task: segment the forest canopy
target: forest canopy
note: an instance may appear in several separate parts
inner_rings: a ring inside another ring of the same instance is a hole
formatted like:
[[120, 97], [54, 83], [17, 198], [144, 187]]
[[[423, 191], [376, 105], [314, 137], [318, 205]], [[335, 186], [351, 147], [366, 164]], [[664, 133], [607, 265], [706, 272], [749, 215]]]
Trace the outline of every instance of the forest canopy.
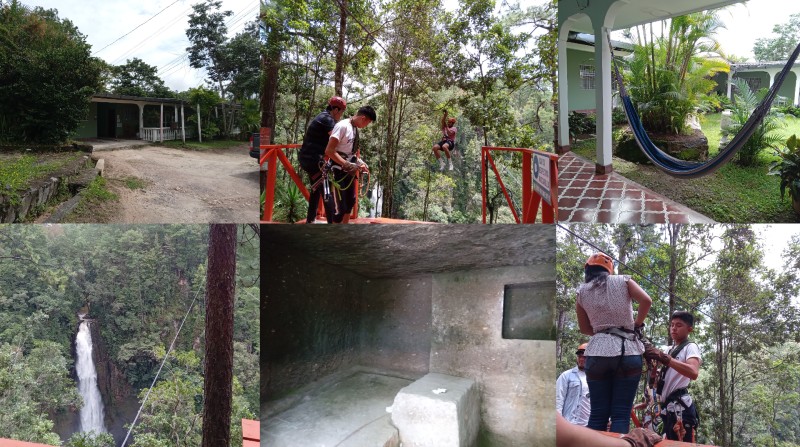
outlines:
[[[371, 168], [369, 187], [382, 205], [377, 209], [365, 198], [360, 208], [385, 217], [456, 223], [478, 222], [481, 214], [480, 146], [487, 145], [552, 150], [556, 72], [555, 2], [496, 2], [492, 0], [462, 0], [452, 3], [439, 0], [402, 0], [387, 2], [372, 0], [268, 0], [261, 11], [266, 31], [265, 93], [262, 126], [272, 128], [274, 143], [300, 143], [310, 121], [325, 108], [331, 95], [343, 96], [349, 105], [345, 116], [352, 116], [361, 105], [372, 105], [377, 111], [378, 120], [363, 130], [360, 139], [361, 156]], [[444, 112], [457, 119], [455, 171], [447, 175], [431, 172], [435, 162], [432, 147], [442, 134], [438, 124]], [[302, 200], [287, 176], [279, 181], [278, 197], [284, 209], [281, 219], [295, 221], [304, 213], [284, 211], [302, 207]], [[501, 210], [502, 194], [492, 185], [489, 204], [492, 221], [512, 221], [508, 208]], [[519, 161], [512, 156], [497, 162], [510, 171], [519, 170]], [[512, 181], [512, 190], [520, 187]]]
[[[698, 344], [703, 355], [699, 379], [691, 384], [689, 390], [700, 413], [699, 442], [724, 447], [800, 446], [800, 427], [797, 423], [800, 409], [800, 251], [800, 231], [786, 227], [780, 229], [781, 234], [795, 233], [783, 244], [767, 234], [776, 231], [775, 227], [756, 225], [693, 225], [672, 224], [646, 226], [572, 225], [559, 229], [557, 248], [557, 327], [557, 369], [562, 372], [576, 365], [575, 348], [588, 339], [577, 330], [575, 294], [578, 285], [584, 281], [583, 267], [589, 255], [599, 250], [617, 259], [615, 273], [630, 276], [652, 297], [653, 304], [645, 321], [645, 335], [662, 348], [669, 344], [669, 316], [676, 310], [688, 311], [695, 316], [694, 329], [689, 338]], [[641, 393], [635, 402], [642, 402]]]
[[[195, 303], [133, 432], [133, 446], [171, 446], [200, 445], [203, 407], [204, 302], [209, 226], [169, 225], [136, 226], [118, 225], [0, 225], [0, 406], [0, 437], [62, 445], [53, 423], [66, 413], [75, 411], [82, 405], [75, 381], [72, 344], [77, 330], [79, 312], [89, 315], [101, 339], [93, 341], [101, 359], [96, 367], [114, 377], [109, 384], [99, 383], [107, 409], [132, 401], [137, 409], [194, 298]], [[232, 443], [241, 445], [241, 417], [253, 419], [258, 412], [259, 306], [259, 244], [257, 234], [247, 225], [238, 230], [234, 327], [234, 363]], [[76, 435], [69, 445], [93, 446]]]

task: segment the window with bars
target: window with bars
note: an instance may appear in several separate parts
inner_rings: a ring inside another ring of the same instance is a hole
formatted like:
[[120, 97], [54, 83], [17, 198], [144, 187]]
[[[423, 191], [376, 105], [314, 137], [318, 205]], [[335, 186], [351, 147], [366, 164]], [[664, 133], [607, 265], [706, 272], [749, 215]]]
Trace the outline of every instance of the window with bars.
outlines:
[[761, 88], [761, 78], [758, 78], [755, 77], [751, 78], [744, 78], [748, 85], [751, 91], [756, 92]]
[[587, 90], [595, 90], [595, 67], [592, 65], [580, 65], [581, 88]]

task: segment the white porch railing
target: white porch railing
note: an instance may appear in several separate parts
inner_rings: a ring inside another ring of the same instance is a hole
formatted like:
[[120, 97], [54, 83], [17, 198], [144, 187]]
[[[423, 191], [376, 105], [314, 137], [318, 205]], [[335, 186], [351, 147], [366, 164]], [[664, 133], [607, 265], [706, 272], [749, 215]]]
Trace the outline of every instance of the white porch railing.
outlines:
[[[140, 137], [141, 139], [153, 142], [157, 142], [161, 141], [161, 131], [163, 128], [163, 141], [174, 140], [182, 140], [181, 129], [173, 129], [169, 127], [160, 128], [156, 127], [146, 127], [141, 130]], [[193, 136], [193, 133], [188, 127], [185, 132], [186, 139]]]

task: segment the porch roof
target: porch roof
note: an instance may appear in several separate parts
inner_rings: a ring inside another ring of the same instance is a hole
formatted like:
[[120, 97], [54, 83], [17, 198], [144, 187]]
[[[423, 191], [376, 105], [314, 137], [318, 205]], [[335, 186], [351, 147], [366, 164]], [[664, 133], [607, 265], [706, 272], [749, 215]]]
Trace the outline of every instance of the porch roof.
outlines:
[[188, 104], [187, 102], [179, 99], [171, 98], [164, 98], [142, 97], [135, 96], [104, 93], [99, 93], [92, 95], [92, 102], [122, 102], [145, 103], [151, 104], [155, 103], [162, 104], [160, 103], [169, 104]]
[[[594, 51], [593, 49], [595, 45], [595, 36], [592, 34], [570, 31], [566, 42], [585, 46], [587, 47], [586, 51]], [[634, 48], [633, 44], [626, 42], [611, 39], [614, 51], [629, 54], [633, 52]]]
[[571, 30], [594, 34], [594, 30], [588, 15], [600, 14], [604, 17], [609, 8], [616, 3], [621, 7], [614, 8], [615, 14], [612, 30], [626, 29], [643, 24], [684, 15], [695, 12], [719, 8], [746, 1], [744, 0], [637, 0], [633, 1], [617, 0], [592, 0], [591, 4], [588, 0], [577, 0], [573, 2], [559, 2], [559, 16], [565, 18], [576, 14], [585, 13], [571, 24]]

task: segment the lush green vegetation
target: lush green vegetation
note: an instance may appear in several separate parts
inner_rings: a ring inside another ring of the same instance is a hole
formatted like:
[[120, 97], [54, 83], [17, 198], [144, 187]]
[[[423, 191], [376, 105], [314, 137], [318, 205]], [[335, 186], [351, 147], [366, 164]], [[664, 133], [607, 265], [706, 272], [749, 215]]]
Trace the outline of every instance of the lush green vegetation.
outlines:
[[17, 0], [0, 8], [0, 34], [2, 41], [0, 48], [0, 124], [0, 142], [63, 142], [88, 115], [90, 95], [100, 90], [102, 63], [99, 59], [91, 57], [91, 50], [84, 37], [69, 20], [59, 18], [54, 10], [46, 10], [40, 7], [30, 10]]
[[[382, 202], [381, 215], [385, 217], [457, 223], [479, 222], [481, 210], [481, 145], [553, 149], [553, 92], [556, 79], [556, 2], [522, 7], [491, 0], [462, 1], [456, 11], [446, 11], [441, 0], [406, 0], [384, 3], [373, 0], [358, 0], [346, 2], [276, 0], [266, 4], [261, 13], [267, 33], [263, 126], [273, 128], [275, 143], [299, 143], [310, 121], [325, 108], [329, 96], [341, 95], [349, 102], [345, 116], [352, 116], [360, 106], [371, 105], [376, 109], [378, 120], [360, 132], [361, 156], [371, 169], [370, 189], [379, 188]], [[454, 159], [455, 170], [442, 173], [434, 170], [433, 144], [440, 140], [439, 122], [444, 112], [457, 119], [459, 156]], [[519, 206], [520, 192], [519, 158], [496, 153], [498, 165]], [[490, 180], [489, 211], [491, 222], [508, 222], [513, 220], [496, 181]], [[287, 185], [291, 179], [283, 174], [278, 181]], [[291, 212], [275, 211], [280, 215], [297, 215], [292, 208]], [[287, 199], [285, 206], [293, 207], [295, 202]]]
[[60, 169], [75, 161], [82, 154], [66, 154], [28, 155], [19, 153], [0, 154], [0, 196], [5, 196], [15, 205], [21, 197], [20, 192], [28, 189], [35, 181], [47, 178], [51, 173]]
[[[70, 225], [62, 226], [0, 225], [0, 402], [5, 410], [0, 413], [0, 436], [60, 445], [49, 417], [60, 412], [73, 411], [81, 404], [70, 373], [73, 363], [69, 347], [75, 336], [78, 311], [87, 311], [95, 321], [101, 338], [94, 343], [105, 347], [107, 367], [120, 372], [124, 383], [111, 383], [116, 391], [131, 389], [138, 393], [150, 384], [181, 321], [195, 296], [201, 297], [187, 320], [134, 433], [134, 447], [200, 445], [204, 344], [204, 297], [208, 244], [208, 227], [180, 225], [136, 226]], [[232, 428], [240, 430], [239, 418], [253, 418], [258, 413], [259, 305], [258, 277], [259, 273], [258, 238], [250, 227], [240, 227], [237, 254], [234, 341], [234, 386]], [[233, 431], [233, 445], [241, 441], [241, 433]], [[106, 407], [121, 397], [106, 396]]]
[[[671, 312], [683, 309], [694, 314], [696, 322], [690, 338], [700, 346], [703, 358], [699, 379], [690, 385], [690, 392], [700, 412], [700, 443], [728, 447], [795, 447], [800, 446], [800, 352], [800, 310], [796, 298], [800, 292], [800, 230], [741, 225], [672, 225], [649, 226], [570, 225], [569, 229], [591, 242], [602, 250], [624, 261], [629, 268], [618, 265], [618, 273], [629, 275], [654, 299], [645, 324], [645, 333], [658, 345], [669, 344], [668, 323]], [[575, 311], [575, 289], [583, 280], [583, 267], [587, 257], [596, 250], [565, 231], [559, 230], [557, 247], [558, 371], [575, 366], [575, 348], [587, 338], [578, 331]], [[778, 231], [793, 234], [787, 244], [766, 237]], [[657, 281], [661, 289], [646, 279]], [[640, 393], [635, 402], [643, 401]]]

